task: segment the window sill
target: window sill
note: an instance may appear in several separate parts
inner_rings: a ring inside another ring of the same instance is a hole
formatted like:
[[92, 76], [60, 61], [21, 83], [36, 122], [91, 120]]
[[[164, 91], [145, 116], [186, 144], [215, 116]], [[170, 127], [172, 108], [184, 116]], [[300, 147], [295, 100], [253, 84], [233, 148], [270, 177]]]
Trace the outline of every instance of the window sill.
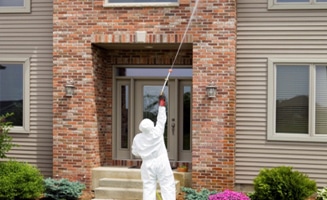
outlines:
[[301, 142], [327, 142], [327, 135], [318, 135], [312, 136], [305, 134], [294, 134], [280, 133], [276, 134], [278, 133], [272, 135], [268, 135], [267, 140], [270, 141], [284, 141]]
[[9, 133], [16, 133], [29, 134], [29, 130], [28, 130], [23, 127], [12, 127], [11, 129], [10, 127]]
[[314, 9], [327, 9], [327, 4], [314, 4], [316, 5], [308, 4], [268, 4], [268, 10], [299, 10], [303, 9], [307, 10]]
[[0, 8], [0, 13], [30, 13], [30, 9], [28, 8]]

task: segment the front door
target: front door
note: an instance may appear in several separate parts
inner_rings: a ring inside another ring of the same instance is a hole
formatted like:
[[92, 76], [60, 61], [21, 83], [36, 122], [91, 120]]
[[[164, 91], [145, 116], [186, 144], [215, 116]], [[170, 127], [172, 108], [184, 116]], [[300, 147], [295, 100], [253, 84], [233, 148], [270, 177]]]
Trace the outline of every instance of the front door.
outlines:
[[[140, 132], [138, 128], [139, 124], [144, 118], [148, 118], [156, 122], [156, 120], [158, 109], [158, 98], [163, 86], [164, 78], [145, 77], [136, 77], [134, 76], [130, 79], [123, 78], [116, 80], [117, 106], [116, 123], [116, 135], [115, 139], [117, 144], [115, 148], [117, 159], [129, 159], [134, 158], [130, 149], [134, 136]], [[171, 77], [164, 89], [164, 93], [166, 97], [167, 107], [167, 121], [164, 136], [165, 142], [170, 160], [175, 161], [191, 161], [191, 79], [183, 77]], [[147, 73], [141, 73], [143, 76]]]

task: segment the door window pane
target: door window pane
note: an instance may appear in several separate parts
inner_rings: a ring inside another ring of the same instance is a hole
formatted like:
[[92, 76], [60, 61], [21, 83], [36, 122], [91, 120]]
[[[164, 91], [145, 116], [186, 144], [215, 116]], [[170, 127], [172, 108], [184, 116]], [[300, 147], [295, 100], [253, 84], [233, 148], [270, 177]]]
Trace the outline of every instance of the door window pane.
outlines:
[[129, 145], [128, 142], [129, 141], [128, 136], [129, 128], [128, 130], [129, 119], [128, 115], [129, 111], [129, 89], [127, 85], [122, 85], [121, 88], [121, 127], [121, 145], [120, 143], [121, 148], [128, 148]]
[[14, 116], [8, 118], [8, 121], [13, 122], [13, 126], [23, 126], [23, 64], [2, 64], [0, 67], [0, 115], [4, 115], [6, 113], [14, 113]]
[[183, 97], [183, 150], [190, 150], [191, 148], [191, 86], [184, 86]]
[[308, 115], [309, 103], [308, 99], [309, 91], [309, 65], [297, 66], [288, 66], [278, 65], [276, 68], [276, 81], [277, 79], [276, 88], [276, 133], [299, 133], [308, 134]]
[[[144, 86], [143, 89], [143, 119], [146, 118], [152, 120], [155, 124], [157, 120], [158, 108], [158, 98], [160, 93], [162, 89], [162, 86]], [[167, 146], [167, 124], [166, 122], [165, 129], [164, 138], [166, 146]], [[168, 97], [168, 88], [166, 85], [164, 91], [165, 96]], [[168, 98], [167, 97], [166, 99], [166, 103], [168, 104]]]
[[316, 99], [315, 105], [316, 111], [316, 115], [315, 130], [316, 134], [327, 134], [327, 89], [326, 91], [327, 85], [327, 67], [325, 66], [316, 66]]

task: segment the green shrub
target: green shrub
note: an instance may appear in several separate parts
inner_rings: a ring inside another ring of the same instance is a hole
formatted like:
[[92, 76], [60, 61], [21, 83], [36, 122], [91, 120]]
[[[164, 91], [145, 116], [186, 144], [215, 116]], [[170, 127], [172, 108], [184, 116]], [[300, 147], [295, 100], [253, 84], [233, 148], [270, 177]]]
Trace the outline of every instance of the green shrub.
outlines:
[[251, 199], [254, 200], [304, 200], [306, 199], [316, 192], [317, 189], [315, 181], [309, 179], [308, 176], [295, 170], [293, 172], [292, 167], [283, 166], [270, 169], [262, 169], [259, 174], [254, 180], [254, 193], [250, 195]]
[[198, 192], [195, 190], [191, 188], [183, 187], [181, 189], [185, 194], [185, 199], [190, 200], [208, 200], [208, 197], [213, 194], [215, 194], [218, 192], [214, 191], [210, 191], [207, 189], [202, 189], [202, 190]]
[[327, 200], [327, 188], [325, 187], [321, 189], [318, 189], [317, 194], [317, 200]]
[[39, 197], [43, 194], [44, 188], [43, 176], [41, 174], [38, 169], [28, 164], [15, 161], [8, 161], [0, 163], [0, 200], [29, 199], [34, 199]]
[[8, 113], [4, 115], [1, 115], [0, 118], [0, 158], [6, 158], [6, 153], [11, 150], [12, 146], [13, 147], [18, 145], [13, 144], [12, 141], [12, 136], [11, 138], [8, 134], [11, 127], [12, 129], [12, 122], [7, 121], [7, 118], [13, 116], [13, 113]]
[[85, 188], [85, 184], [78, 182], [72, 182], [66, 179], [62, 179], [56, 180], [57, 179], [47, 178], [49, 179], [45, 179], [45, 194], [44, 196], [49, 199], [60, 200], [73, 200], [77, 199], [81, 196], [83, 191]]

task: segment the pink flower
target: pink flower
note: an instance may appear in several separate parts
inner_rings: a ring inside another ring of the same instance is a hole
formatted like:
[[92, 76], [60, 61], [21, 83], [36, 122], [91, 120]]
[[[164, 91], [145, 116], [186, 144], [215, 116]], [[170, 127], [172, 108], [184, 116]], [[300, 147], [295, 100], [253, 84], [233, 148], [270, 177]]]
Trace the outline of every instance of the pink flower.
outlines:
[[223, 192], [212, 195], [209, 196], [209, 200], [250, 200], [250, 198], [243, 193], [239, 192], [237, 192], [229, 190], [226, 190]]

